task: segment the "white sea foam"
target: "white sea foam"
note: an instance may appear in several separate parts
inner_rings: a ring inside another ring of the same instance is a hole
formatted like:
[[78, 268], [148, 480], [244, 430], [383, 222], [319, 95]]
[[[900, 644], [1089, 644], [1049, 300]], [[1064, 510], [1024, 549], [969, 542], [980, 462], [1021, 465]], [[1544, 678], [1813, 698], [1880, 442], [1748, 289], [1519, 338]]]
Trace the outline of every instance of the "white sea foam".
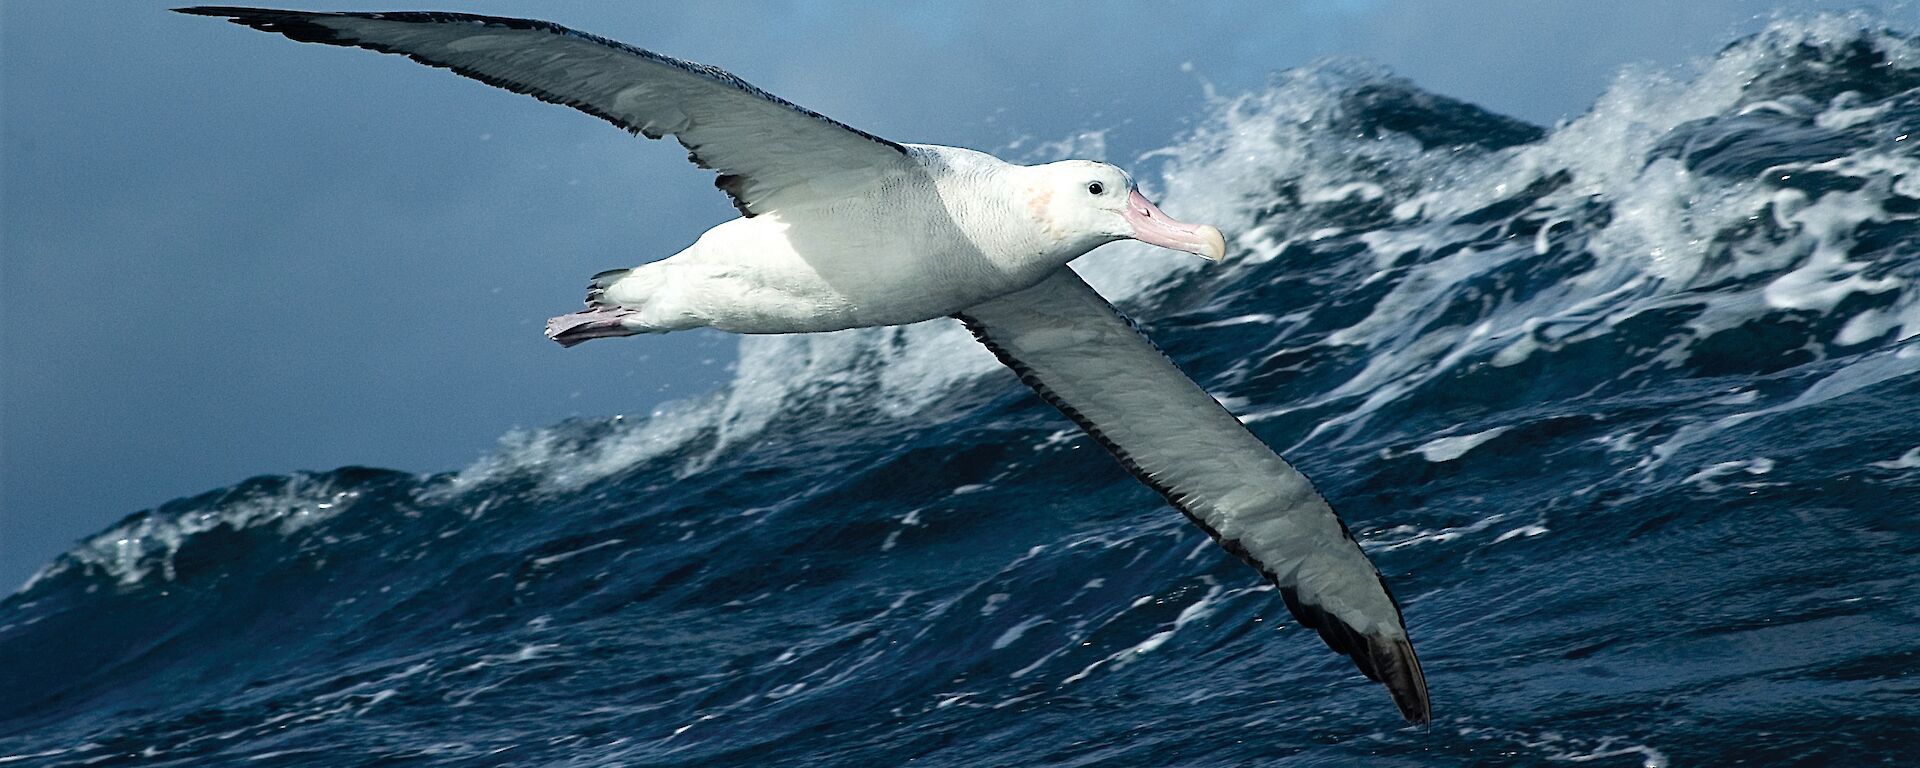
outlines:
[[1669, 768], [1669, 758], [1659, 750], [1626, 737], [1612, 736], [1595, 739], [1568, 736], [1554, 731], [1530, 733], [1499, 729], [1467, 726], [1456, 729], [1459, 736], [1467, 738], [1493, 741], [1505, 745], [1507, 750], [1538, 754], [1553, 762], [1584, 763], [1620, 757], [1637, 757], [1642, 768]]
[[1899, 470], [1920, 468], [1920, 447], [1914, 447], [1893, 460], [1870, 462], [1871, 466], [1887, 469]]
[[1004, 631], [991, 645], [992, 649], [999, 650], [1006, 648], [1016, 642], [1029, 630], [1035, 627], [1053, 621], [1045, 616], [1036, 615], [1028, 618]]
[[1550, 529], [1543, 525], [1535, 523], [1523, 526], [1505, 532], [1495, 537], [1492, 543], [1497, 544], [1519, 538], [1531, 538], [1549, 533]]
[[586, 553], [618, 545], [624, 543], [624, 539], [614, 538], [608, 540], [553, 555], [536, 558], [530, 562], [535, 568], [542, 568], [556, 564]]
[[28, 760], [55, 757], [74, 750], [66, 748], [62, 748], [30, 753], [26, 753], [10, 755], [0, 755], [0, 765], [14, 763]]
[[1481, 445], [1506, 433], [1512, 427], [1499, 427], [1471, 434], [1438, 438], [1421, 445], [1414, 450], [1419, 453], [1428, 461], [1437, 463], [1452, 461], [1461, 457]]
[[1714, 480], [1721, 478], [1743, 474], [1750, 476], [1757, 476], [1767, 474], [1773, 470], [1775, 462], [1769, 458], [1762, 457], [1754, 459], [1720, 462], [1704, 468], [1683, 479], [1683, 483], [1695, 484], [1707, 491], [1717, 490], [1722, 486]]
[[1483, 532], [1493, 525], [1507, 518], [1508, 513], [1494, 513], [1466, 525], [1445, 527], [1437, 529], [1423, 529], [1408, 525], [1398, 526], [1362, 540], [1359, 544], [1367, 551], [1384, 551], [1424, 544], [1449, 542], [1470, 534]]
[[[1193, 622], [1209, 615], [1218, 609], [1220, 598], [1225, 589], [1207, 577], [1208, 591], [1200, 599], [1182, 609], [1171, 625], [1163, 628], [1132, 646], [1115, 652], [1092, 663], [1061, 681], [1060, 685], [1068, 685], [1084, 679], [1103, 666], [1117, 669], [1160, 647], [1181, 629]], [[1137, 607], [1153, 601], [1153, 596], [1144, 596], [1131, 607]]]
[[76, 568], [104, 573], [122, 584], [137, 584], [151, 577], [169, 581], [175, 578], [174, 557], [182, 545], [194, 535], [223, 526], [238, 530], [274, 525], [282, 534], [297, 531], [335, 516], [351, 506], [360, 497], [356, 491], [338, 491], [326, 481], [307, 474], [295, 474], [276, 492], [253, 494], [223, 501], [217, 508], [170, 513], [157, 511], [136, 516], [88, 539], [36, 573], [18, 590], [24, 593], [43, 580]]

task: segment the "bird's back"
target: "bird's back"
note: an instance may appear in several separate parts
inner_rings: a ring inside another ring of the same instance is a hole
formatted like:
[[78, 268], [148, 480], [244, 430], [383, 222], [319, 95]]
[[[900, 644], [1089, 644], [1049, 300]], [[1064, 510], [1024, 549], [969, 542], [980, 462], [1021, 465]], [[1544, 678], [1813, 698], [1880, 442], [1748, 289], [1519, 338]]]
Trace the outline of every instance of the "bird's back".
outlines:
[[947, 316], [974, 303], [1037, 283], [1056, 265], [1031, 263], [1038, 237], [1019, 226], [1028, 221], [1015, 167], [981, 153], [953, 148], [915, 145], [913, 169], [789, 204], [781, 209], [728, 221], [711, 229], [680, 254], [638, 270], [608, 290], [608, 297], [621, 303], [662, 302], [697, 315], [721, 330], [752, 333], [806, 332], [915, 322]]

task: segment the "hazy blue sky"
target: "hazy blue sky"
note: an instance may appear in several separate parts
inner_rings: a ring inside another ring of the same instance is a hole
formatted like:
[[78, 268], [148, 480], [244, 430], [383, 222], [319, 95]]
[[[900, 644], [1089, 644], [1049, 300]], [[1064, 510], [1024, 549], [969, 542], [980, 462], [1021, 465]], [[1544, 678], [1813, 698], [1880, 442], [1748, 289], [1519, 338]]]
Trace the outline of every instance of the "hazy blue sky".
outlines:
[[[667, 256], [733, 210], [675, 145], [637, 140], [594, 119], [384, 55], [299, 43], [147, 3], [8, 0], [0, 5], [0, 370], [0, 589], [8, 589], [73, 541], [128, 513], [255, 475], [362, 463], [425, 472], [459, 468], [486, 451], [504, 430], [572, 417], [644, 412], [661, 400], [697, 394], [723, 378], [734, 341], [716, 332], [600, 342], [565, 351], [541, 337], [545, 317], [574, 309], [589, 274]], [[1859, 3], [1641, 0], [1602, 3], [1326, 1], [1103, 5], [1039, 3], [440, 3], [461, 10], [543, 18], [723, 68], [786, 98], [887, 138], [1000, 150], [1017, 139], [1055, 140], [1086, 129], [1107, 129], [1110, 158], [1120, 162], [1172, 140], [1202, 109], [1201, 78], [1229, 94], [1259, 87], [1269, 73], [1335, 54], [1378, 60], [1427, 88], [1544, 124], [1580, 112], [1628, 62], [1669, 66], [1711, 53], [1781, 9], [1797, 12]], [[435, 8], [369, 2], [308, 8]], [[1878, 3], [1906, 27], [1912, 6]]]

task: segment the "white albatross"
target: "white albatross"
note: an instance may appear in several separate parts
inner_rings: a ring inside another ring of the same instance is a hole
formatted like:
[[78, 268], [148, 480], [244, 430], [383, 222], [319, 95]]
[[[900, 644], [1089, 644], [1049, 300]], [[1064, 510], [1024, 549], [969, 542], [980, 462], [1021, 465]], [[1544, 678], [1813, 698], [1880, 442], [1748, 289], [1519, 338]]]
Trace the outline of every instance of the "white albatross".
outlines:
[[678, 254], [636, 268], [606, 272], [592, 279], [587, 310], [552, 319], [546, 333], [565, 346], [596, 338], [707, 327], [742, 333], [812, 332], [957, 318], [1028, 386], [1088, 432], [1132, 473], [1277, 586], [1293, 615], [1390, 692], [1407, 721], [1430, 722], [1430, 704], [1424, 677], [1394, 598], [1342, 522], [1310, 483], [1174, 365], [1066, 264], [1102, 244], [1129, 238], [1218, 260], [1226, 250], [1218, 229], [1173, 221], [1142, 196], [1120, 168], [1083, 160], [1021, 167], [963, 148], [895, 143], [851, 128], [757, 89], [731, 74], [541, 21], [450, 13], [320, 13], [244, 8], [181, 8], [303, 41], [394, 53], [499, 87], [572, 107], [649, 138], [674, 136], [732, 199], [742, 216], [714, 227]]

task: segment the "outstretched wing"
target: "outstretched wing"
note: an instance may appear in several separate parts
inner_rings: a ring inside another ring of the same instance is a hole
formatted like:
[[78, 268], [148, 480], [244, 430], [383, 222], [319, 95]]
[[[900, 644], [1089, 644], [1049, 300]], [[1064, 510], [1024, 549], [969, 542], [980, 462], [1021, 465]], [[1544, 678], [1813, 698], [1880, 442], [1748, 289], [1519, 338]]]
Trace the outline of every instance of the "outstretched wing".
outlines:
[[1155, 489], [1229, 551], [1260, 570], [1278, 586], [1290, 610], [1301, 623], [1316, 630], [1331, 648], [1351, 657], [1366, 677], [1386, 684], [1405, 719], [1419, 724], [1430, 721], [1430, 704], [1423, 674], [1396, 604], [1381, 577], [1330, 507], [1305, 478], [1250, 432], [1236, 418], [1170, 362], [1144, 335], [1072, 271], [1064, 268], [1035, 287], [971, 307], [955, 316], [1026, 384], [1088, 432], [1141, 481]]
[[415, 61], [591, 114], [629, 131], [656, 139], [672, 134], [688, 149], [691, 161], [720, 173], [715, 185], [728, 193], [742, 214], [753, 216], [795, 201], [830, 195], [910, 165], [904, 146], [852, 128], [767, 93], [718, 68], [683, 61], [548, 22], [455, 13], [320, 13], [232, 7], [193, 7], [180, 12], [217, 17], [296, 40], [406, 55]]

